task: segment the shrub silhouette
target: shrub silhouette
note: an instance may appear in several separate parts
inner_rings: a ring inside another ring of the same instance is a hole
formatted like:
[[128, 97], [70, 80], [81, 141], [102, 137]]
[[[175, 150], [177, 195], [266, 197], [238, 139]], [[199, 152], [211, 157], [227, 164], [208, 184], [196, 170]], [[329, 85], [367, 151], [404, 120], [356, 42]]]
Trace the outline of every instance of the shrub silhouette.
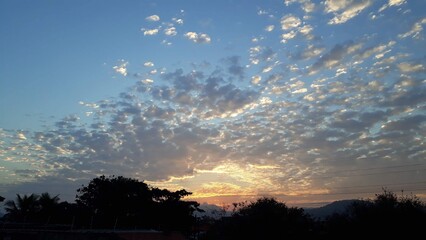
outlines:
[[325, 225], [325, 231], [329, 238], [339, 238], [348, 235], [356, 237], [374, 236], [375, 237], [392, 237], [396, 236], [413, 237], [423, 233], [423, 229], [426, 224], [426, 213], [425, 204], [420, 201], [418, 197], [410, 195], [399, 197], [394, 193], [386, 190], [384, 192], [376, 195], [375, 199], [355, 202], [349, 207], [346, 213], [342, 214], [334, 214], [327, 219]]
[[237, 209], [231, 217], [225, 218], [218, 222], [206, 236], [206, 239], [291, 239], [307, 237], [311, 234], [310, 230], [312, 226], [312, 221], [304, 212], [301, 208], [288, 207], [283, 203], [279, 202], [273, 198], [261, 198], [254, 202], [233, 204]]

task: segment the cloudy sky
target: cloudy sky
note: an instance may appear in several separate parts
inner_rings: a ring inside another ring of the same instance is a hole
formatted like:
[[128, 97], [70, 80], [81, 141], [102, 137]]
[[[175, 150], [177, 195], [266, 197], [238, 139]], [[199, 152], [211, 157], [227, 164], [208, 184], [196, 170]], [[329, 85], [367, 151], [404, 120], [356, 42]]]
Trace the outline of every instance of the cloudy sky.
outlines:
[[73, 200], [77, 187], [100, 175], [121, 175], [146, 181], [154, 186], [191, 191], [196, 201], [220, 204], [252, 199], [262, 196], [273, 196], [290, 204], [304, 204], [351, 198], [366, 198], [381, 192], [382, 188], [426, 197], [426, 20], [426, 1], [408, 0], [266, 0], [171, 1], [159, 0], [94, 1], [1, 0], [0, 8], [0, 195], [11, 198], [17, 193], [48, 192], [59, 195], [64, 200]]

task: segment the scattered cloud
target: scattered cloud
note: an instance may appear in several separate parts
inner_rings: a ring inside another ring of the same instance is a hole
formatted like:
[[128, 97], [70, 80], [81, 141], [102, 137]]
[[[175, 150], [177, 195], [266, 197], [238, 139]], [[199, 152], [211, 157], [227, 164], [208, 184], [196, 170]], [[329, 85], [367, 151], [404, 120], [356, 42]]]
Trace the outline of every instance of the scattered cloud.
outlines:
[[[260, 10], [251, 14], [265, 21], [255, 28], [260, 32], [239, 40], [241, 44], [234, 48], [226, 48], [228, 39], [217, 33], [213, 23], [205, 28], [217, 37], [218, 48], [207, 47], [206, 58], [198, 62], [182, 63], [189, 59], [178, 58], [178, 63], [162, 66], [161, 55], [183, 56], [198, 47], [179, 49], [176, 41], [191, 41], [195, 43], [212, 43], [210, 36], [204, 33], [188, 31], [189, 21], [184, 23], [183, 12], [167, 22], [156, 15], [147, 17], [149, 28], [140, 28], [145, 36], [160, 34], [163, 38], [147, 37], [142, 41], [157, 41], [171, 47], [159, 47], [139, 65], [130, 65], [127, 60], [120, 60], [112, 68], [114, 72], [129, 77], [128, 88], [122, 90], [114, 97], [94, 102], [79, 101], [85, 112], [53, 120], [52, 124], [36, 131], [0, 129], [0, 179], [15, 193], [19, 192], [45, 190], [49, 184], [60, 193], [65, 187], [69, 191], [71, 201], [76, 188], [95, 176], [112, 174], [138, 178], [159, 186], [163, 185], [172, 188], [188, 188], [197, 197], [206, 197], [239, 195], [254, 196], [290, 196], [320, 194], [334, 194], [335, 188], [375, 182], [379, 184], [391, 182], [393, 176], [365, 175], [368, 171], [389, 166], [406, 164], [407, 159], [414, 164], [423, 164], [426, 156], [424, 133], [426, 118], [424, 113], [426, 99], [424, 74], [426, 70], [425, 60], [421, 53], [424, 18], [399, 22], [405, 29], [401, 35], [396, 28], [384, 35], [367, 25], [365, 35], [354, 35], [348, 30], [355, 26], [355, 18], [374, 4], [371, 0], [328, 0], [321, 3], [307, 0], [285, 0], [285, 15], [278, 17], [271, 16], [272, 10]], [[388, 14], [387, 8], [411, 4], [407, 1], [390, 0], [376, 5], [381, 15]], [[378, 18], [373, 22], [385, 25], [392, 19]], [[417, 179], [424, 180], [424, 173], [408, 172]], [[332, 19], [316, 20], [326, 12]], [[129, 74], [129, 67], [141, 70], [136, 74]], [[399, 20], [405, 17], [400, 13], [391, 16]]]
[[400, 71], [404, 73], [415, 72], [420, 72], [420, 71], [424, 72], [426, 69], [426, 68], [423, 64], [417, 63], [413, 63], [403, 62], [399, 64], [398, 63], [398, 67]]
[[275, 26], [273, 25], [269, 25], [265, 27], [265, 31], [270, 32], [274, 30]]
[[150, 36], [158, 34], [159, 30], [160, 29], [140, 29], [142, 30], [144, 35], [146, 36]]
[[282, 30], [289, 30], [297, 27], [301, 25], [302, 22], [301, 21], [299, 18], [291, 14], [290, 14], [283, 16], [281, 19], [281, 26]]
[[325, 8], [325, 13], [331, 13], [335, 16], [327, 23], [332, 24], [342, 24], [355, 17], [367, 8], [372, 4], [372, 0], [362, 0], [358, 1], [350, 0], [327, 0], [324, 2]]
[[128, 72], [127, 71], [127, 65], [130, 63], [124, 60], [121, 60], [119, 65], [114, 66], [113, 68], [115, 71], [116, 72], [124, 76], [127, 76]]
[[180, 18], [172, 18], [172, 21], [176, 23], [176, 24], [183, 25], [184, 24], [184, 20]]
[[329, 69], [333, 67], [339, 66], [344, 58], [359, 51], [362, 47], [362, 43], [356, 43], [350, 42], [342, 45], [340, 44], [335, 45], [329, 52], [324, 55], [310, 67], [309, 71], [310, 75], [318, 71], [319, 69], [324, 68]]
[[153, 67], [154, 65], [154, 63], [150, 61], [146, 62], [143, 64], [145, 67]]
[[388, 3], [384, 4], [379, 10], [378, 12], [381, 12], [390, 7], [395, 6], [399, 6], [406, 3], [406, 0], [388, 0]]
[[403, 34], [399, 34], [398, 37], [401, 38], [406, 38], [411, 36], [412, 38], [416, 38], [416, 39], [420, 38], [420, 35], [423, 30], [423, 26], [422, 25], [426, 24], [426, 18], [422, 18], [422, 19], [414, 23], [411, 29], [407, 32]]
[[175, 27], [171, 27], [164, 29], [164, 34], [168, 36], [173, 36], [177, 35], [177, 32]]
[[145, 18], [147, 21], [156, 22], [160, 20], [160, 17], [157, 15], [153, 15], [149, 16]]
[[204, 33], [188, 32], [184, 34], [185, 37], [190, 40], [196, 43], [210, 43], [211, 41], [211, 40], [210, 36]]

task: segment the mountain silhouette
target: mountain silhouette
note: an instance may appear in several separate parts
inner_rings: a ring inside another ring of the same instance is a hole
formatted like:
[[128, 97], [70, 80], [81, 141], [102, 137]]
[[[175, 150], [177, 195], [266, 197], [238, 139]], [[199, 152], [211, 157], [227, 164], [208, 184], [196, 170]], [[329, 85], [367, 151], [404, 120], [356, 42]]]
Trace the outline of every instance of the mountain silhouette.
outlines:
[[321, 207], [315, 208], [304, 208], [305, 213], [309, 214], [312, 217], [320, 220], [324, 220], [326, 217], [336, 213], [340, 214], [345, 212], [347, 208], [351, 205], [356, 202], [360, 202], [363, 200], [349, 199], [347, 200], [343, 200], [335, 201], [331, 203]]

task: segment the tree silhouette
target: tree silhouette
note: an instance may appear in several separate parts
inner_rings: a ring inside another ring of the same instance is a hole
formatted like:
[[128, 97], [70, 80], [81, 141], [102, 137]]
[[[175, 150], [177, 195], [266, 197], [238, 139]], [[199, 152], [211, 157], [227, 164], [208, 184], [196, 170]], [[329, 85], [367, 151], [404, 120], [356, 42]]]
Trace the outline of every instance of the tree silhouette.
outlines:
[[10, 200], [5, 203], [5, 209], [7, 213], [6, 216], [9, 219], [13, 221], [22, 221], [24, 222], [31, 221], [35, 220], [35, 217], [39, 209], [39, 205], [38, 200], [39, 196], [35, 194], [21, 196], [21, 195], [17, 194], [16, 200]]
[[193, 212], [197, 210], [198, 202], [182, 201], [182, 198], [191, 194], [185, 190], [181, 190], [173, 192], [164, 189], [153, 188], [145, 183], [135, 179], [127, 178], [121, 176], [115, 177], [116, 176], [109, 177], [101, 176], [91, 180], [87, 186], [83, 186], [77, 190], [76, 202], [80, 209], [86, 213], [90, 219], [90, 227], [129, 228], [139, 227], [140, 228], [151, 228], [163, 230], [172, 230], [189, 231], [190, 228], [194, 221]]
[[349, 207], [346, 213], [342, 214], [335, 214], [327, 219], [325, 232], [328, 234], [328, 238], [341, 238], [348, 235], [355, 237], [362, 237], [367, 235], [381, 238], [386, 237], [402, 236], [407, 237], [414, 237], [423, 232], [423, 229], [426, 224], [426, 209], [425, 204], [421, 202], [419, 198], [413, 195], [399, 197], [394, 193], [384, 189], [384, 192], [376, 195], [375, 199], [355, 202]]
[[59, 195], [58, 195], [51, 197], [49, 193], [46, 192], [41, 194], [38, 200], [39, 205], [40, 209], [39, 215], [40, 221], [45, 221], [48, 225], [48, 223], [55, 222], [55, 218], [57, 215], [59, 204], [59, 199], [60, 201]]
[[259, 198], [256, 202], [246, 203], [238, 203], [234, 204], [235, 210], [231, 217], [223, 219], [216, 224], [211, 232], [205, 237], [208, 239], [290, 239], [299, 239], [309, 237], [310, 232], [309, 230], [312, 226], [312, 220], [304, 213], [303, 209], [299, 208], [288, 207], [283, 203], [278, 201], [273, 198]]

